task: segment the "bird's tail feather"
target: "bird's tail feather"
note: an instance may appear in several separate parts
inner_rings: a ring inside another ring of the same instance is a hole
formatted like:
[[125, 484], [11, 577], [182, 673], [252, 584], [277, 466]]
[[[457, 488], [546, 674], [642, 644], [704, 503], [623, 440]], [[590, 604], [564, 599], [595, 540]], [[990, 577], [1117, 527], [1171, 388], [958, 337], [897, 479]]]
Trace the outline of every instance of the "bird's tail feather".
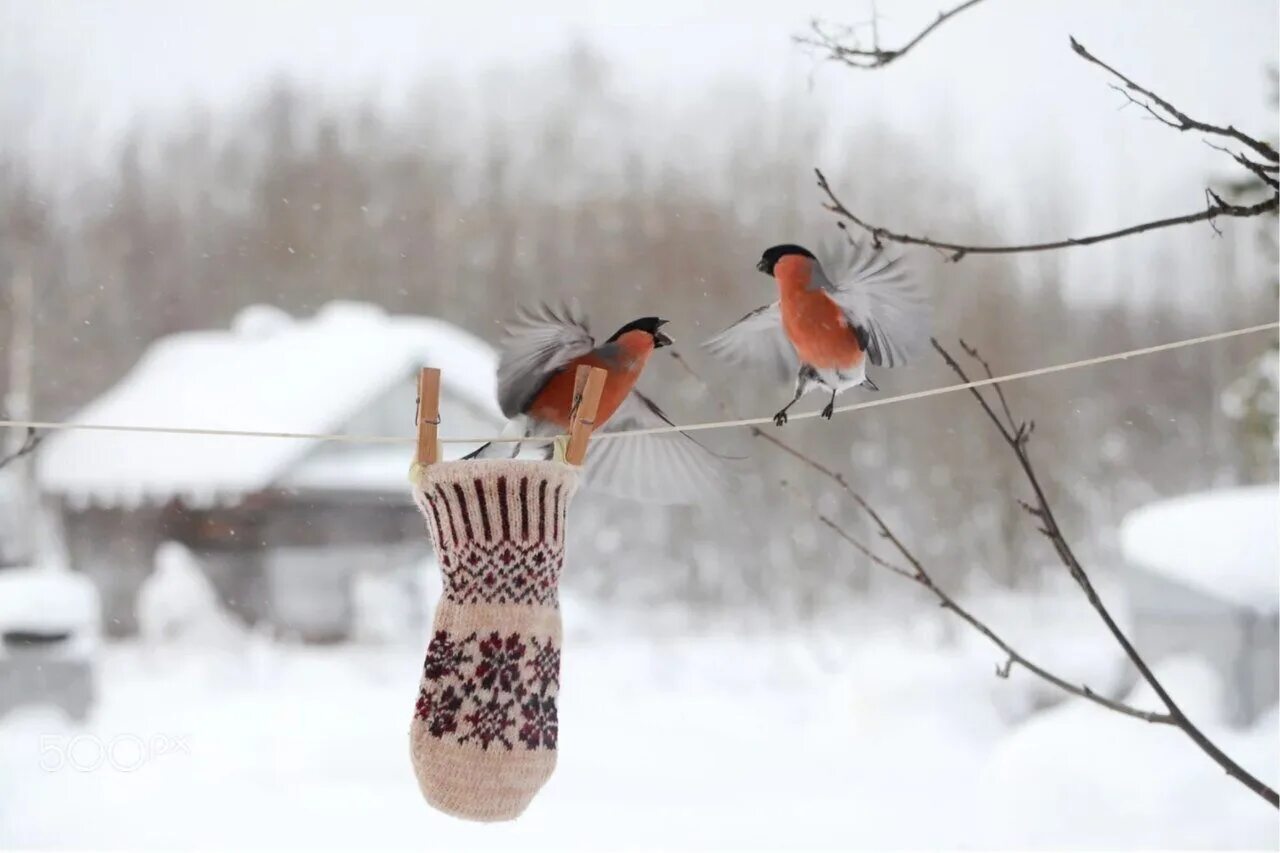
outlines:
[[[490, 459], [513, 458], [518, 456], [523, 445], [519, 442], [494, 442], [490, 441], [464, 456], [463, 459]], [[529, 420], [523, 416], [510, 419], [506, 424], [500, 434], [501, 438], [523, 438], [529, 435]]]

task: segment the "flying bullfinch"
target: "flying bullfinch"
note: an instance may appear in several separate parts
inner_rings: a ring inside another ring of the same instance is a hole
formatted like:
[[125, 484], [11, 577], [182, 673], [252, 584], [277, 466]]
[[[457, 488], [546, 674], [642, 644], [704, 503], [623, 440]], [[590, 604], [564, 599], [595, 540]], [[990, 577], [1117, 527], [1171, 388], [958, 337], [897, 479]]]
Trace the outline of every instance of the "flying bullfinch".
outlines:
[[[536, 310], [522, 310], [515, 322], [509, 325], [501, 349], [498, 371], [498, 397], [501, 410], [510, 419], [503, 436], [516, 437], [552, 436], [567, 433], [573, 401], [576, 368], [581, 365], [604, 368], [607, 372], [596, 415], [596, 433], [673, 426], [672, 421], [654, 402], [634, 388], [652, 353], [673, 343], [660, 329], [668, 322], [657, 317], [643, 317], [626, 324], [601, 345], [596, 344], [585, 319], [570, 307], [551, 308], [545, 305]], [[617, 496], [658, 504], [686, 504], [708, 499], [727, 486], [728, 459], [710, 451], [682, 431], [591, 441], [583, 471], [583, 486]], [[487, 458], [518, 455], [519, 443], [486, 444], [467, 458]]]
[[838, 392], [857, 385], [879, 390], [866, 373], [868, 360], [872, 366], [897, 367], [912, 359], [927, 340], [930, 314], [927, 295], [905, 268], [901, 256], [892, 256], [884, 249], [850, 242], [823, 254], [829, 256], [825, 264], [805, 247], [793, 244], [776, 245], [765, 251], [755, 268], [777, 280], [779, 300], [756, 309], [704, 344], [712, 353], [733, 364], [765, 367], [782, 379], [795, 379], [794, 398], [773, 417], [777, 426], [787, 423], [787, 411], [811, 388], [818, 385], [832, 395], [821, 416], [831, 419]]

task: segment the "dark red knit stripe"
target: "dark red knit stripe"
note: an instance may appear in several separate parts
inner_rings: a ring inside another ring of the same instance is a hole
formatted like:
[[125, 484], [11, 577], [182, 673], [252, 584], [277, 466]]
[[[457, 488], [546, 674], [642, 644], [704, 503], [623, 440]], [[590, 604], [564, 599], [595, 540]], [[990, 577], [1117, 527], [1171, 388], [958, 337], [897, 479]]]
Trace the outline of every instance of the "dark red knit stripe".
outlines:
[[485, 496], [483, 483], [480, 478], [474, 478], [473, 483], [479, 506], [485, 541], [488, 542], [492, 540], [491, 530], [491, 526], [488, 514], [487, 501]]
[[456, 524], [452, 507], [451, 502], [442, 486], [437, 484], [435, 490], [444, 512], [444, 517], [447, 523], [450, 541], [455, 543], [459, 540], [456, 534]]
[[543, 480], [539, 483], [538, 516], [539, 525], [538, 534], [538, 542], [546, 542], [546, 501], [547, 481]]
[[521, 517], [521, 530], [522, 539], [528, 540], [529, 536], [528, 488], [528, 477], [521, 477], [519, 487], [519, 502]]
[[468, 541], [474, 541], [474, 533], [463, 490], [460, 484], [454, 482], [452, 486], [457, 499], [456, 503], [464, 524], [466, 539]]
[[441, 544], [446, 544], [446, 532], [436, 505], [434, 501], [427, 502], [435, 522], [437, 534], [440, 539]]
[[560, 519], [560, 503], [563, 486], [557, 486], [554, 495], [554, 508], [552, 517], [553, 521], [553, 541], [559, 541], [560, 535], [559, 521]]
[[499, 476], [497, 483], [498, 489], [499, 511], [501, 526], [502, 539], [507, 542], [510, 538], [509, 523], [509, 516], [507, 490], [507, 478], [504, 476]]

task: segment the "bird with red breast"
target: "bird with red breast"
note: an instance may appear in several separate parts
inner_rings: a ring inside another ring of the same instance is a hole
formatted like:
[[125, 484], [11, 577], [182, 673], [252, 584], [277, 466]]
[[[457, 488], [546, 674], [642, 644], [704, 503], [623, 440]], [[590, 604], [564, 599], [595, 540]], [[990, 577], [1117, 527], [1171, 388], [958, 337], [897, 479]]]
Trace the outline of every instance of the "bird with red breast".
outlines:
[[[596, 414], [596, 438], [592, 439], [583, 470], [584, 487], [609, 494], [657, 504], [686, 504], [710, 499], [728, 485], [730, 459], [713, 452], [687, 434], [677, 430], [608, 439], [603, 434], [619, 431], [672, 428], [676, 425], [654, 401], [635, 387], [654, 353], [674, 342], [662, 329], [668, 322], [656, 316], [641, 317], [623, 325], [602, 344], [597, 345], [586, 320], [573, 306], [522, 308], [516, 320], [508, 326], [501, 345], [498, 372], [498, 403], [509, 422], [502, 435], [509, 438], [547, 437], [567, 433], [573, 407], [576, 368], [581, 365], [602, 368], [607, 372]], [[513, 441], [485, 444], [467, 458], [513, 457], [520, 452], [521, 443]]]
[[795, 379], [792, 400], [773, 416], [778, 427], [788, 422], [788, 410], [809, 390], [816, 387], [831, 393], [821, 415], [829, 420], [834, 414], [836, 395], [853, 386], [879, 390], [867, 373], [868, 366], [891, 368], [906, 364], [918, 354], [928, 339], [931, 313], [927, 294], [900, 256], [881, 246], [866, 245], [849, 240], [843, 246], [824, 251], [825, 262], [800, 244], [779, 244], [766, 249], [755, 268], [776, 280], [779, 300], [755, 309], [703, 345], [715, 355], [736, 366], [764, 368], [780, 379]]

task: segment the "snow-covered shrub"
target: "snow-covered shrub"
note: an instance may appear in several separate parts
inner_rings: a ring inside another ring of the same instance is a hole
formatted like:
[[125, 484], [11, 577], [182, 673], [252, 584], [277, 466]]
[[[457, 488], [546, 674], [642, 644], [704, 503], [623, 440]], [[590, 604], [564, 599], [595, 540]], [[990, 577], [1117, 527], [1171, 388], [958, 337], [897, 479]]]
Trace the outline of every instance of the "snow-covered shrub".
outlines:
[[192, 553], [180, 543], [170, 541], [161, 544], [156, 553], [154, 571], [143, 583], [138, 593], [137, 612], [140, 634], [146, 642], [157, 643], [177, 641], [216, 644], [225, 642], [242, 633], [235, 619], [222, 608], [216, 590]]

